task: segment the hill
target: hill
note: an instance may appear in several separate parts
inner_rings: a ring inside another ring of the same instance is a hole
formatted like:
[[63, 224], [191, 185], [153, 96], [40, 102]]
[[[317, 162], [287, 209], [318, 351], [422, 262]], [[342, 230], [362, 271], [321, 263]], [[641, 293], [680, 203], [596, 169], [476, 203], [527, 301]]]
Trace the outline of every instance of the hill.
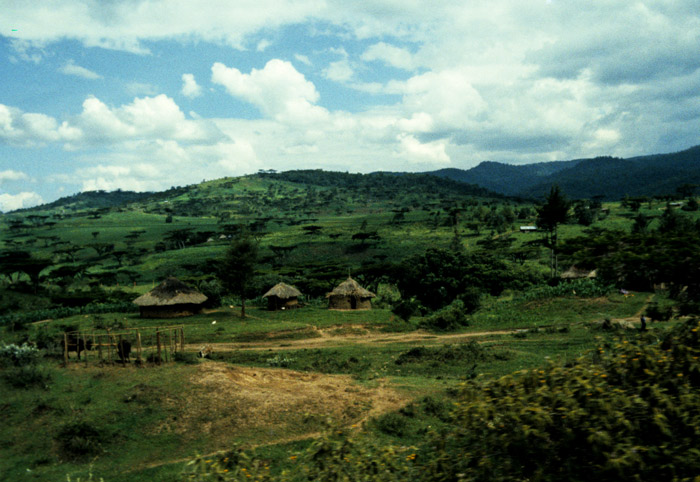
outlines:
[[628, 196], [660, 196], [674, 194], [679, 186], [686, 184], [700, 184], [700, 145], [680, 152], [635, 157], [626, 159], [607, 157], [533, 164], [517, 166], [494, 162], [484, 162], [469, 170], [445, 169], [430, 173], [445, 178], [479, 185], [485, 188], [505, 195], [536, 199], [544, 197], [553, 184], [558, 184], [567, 195], [573, 198], [590, 198], [598, 196], [607, 200], [618, 200]]

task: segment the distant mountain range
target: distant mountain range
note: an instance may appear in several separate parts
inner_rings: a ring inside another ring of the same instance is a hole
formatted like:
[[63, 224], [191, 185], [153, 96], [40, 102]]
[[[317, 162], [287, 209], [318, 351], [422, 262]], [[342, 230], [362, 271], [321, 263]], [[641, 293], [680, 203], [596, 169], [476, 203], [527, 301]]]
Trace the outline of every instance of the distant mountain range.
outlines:
[[539, 199], [548, 193], [552, 185], [557, 184], [568, 197], [576, 199], [589, 198], [599, 196], [606, 200], [617, 200], [627, 196], [650, 196], [674, 194], [679, 186], [686, 184], [700, 184], [700, 145], [675, 153], [650, 155], [624, 159], [609, 157], [550, 162], [522, 165], [512, 165], [495, 162], [484, 162], [469, 170], [449, 168], [430, 172], [430, 174], [470, 184], [475, 184], [492, 191], [506, 195], [526, 198]]

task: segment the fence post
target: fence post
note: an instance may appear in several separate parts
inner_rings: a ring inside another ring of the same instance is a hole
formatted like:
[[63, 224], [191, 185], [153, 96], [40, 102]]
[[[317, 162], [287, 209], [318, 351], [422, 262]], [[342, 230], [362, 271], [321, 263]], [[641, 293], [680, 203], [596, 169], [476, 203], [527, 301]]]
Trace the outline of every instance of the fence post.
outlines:
[[103, 360], [102, 344], [102, 340], [103, 336], [102, 335], [98, 335], [98, 354], [100, 362], [104, 361]]
[[124, 357], [124, 349], [123, 345], [122, 336], [121, 334], [118, 335], [117, 348], [117, 352], [118, 356], [122, 362], [123, 365], [125, 365], [126, 361]]
[[160, 335], [160, 331], [156, 331], [157, 351], [157, 362], [159, 365], [162, 361], [161, 356], [161, 350]]
[[140, 332], [141, 331], [137, 330], [137, 356], [139, 365], [142, 365], [142, 356], [141, 337]]
[[184, 332], [184, 328], [182, 325], [180, 328], [181, 352], [182, 351], [184, 352], [185, 343]]
[[88, 358], [87, 342], [85, 333], [83, 333], [82, 335], [83, 349], [84, 347], [83, 353], [84, 351], [85, 365], [87, 368], [88, 364]]
[[67, 334], [68, 333], [64, 332], [64, 366], [67, 367], [68, 363], [68, 339]]

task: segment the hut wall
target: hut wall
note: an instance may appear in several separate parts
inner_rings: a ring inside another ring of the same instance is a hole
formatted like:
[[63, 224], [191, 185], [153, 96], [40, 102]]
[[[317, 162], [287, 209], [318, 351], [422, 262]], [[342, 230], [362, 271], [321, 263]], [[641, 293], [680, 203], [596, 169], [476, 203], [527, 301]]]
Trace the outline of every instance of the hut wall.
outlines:
[[360, 310], [371, 309], [371, 298], [357, 298], [352, 296], [340, 295], [331, 295], [329, 298], [329, 308], [331, 309]]
[[331, 295], [329, 298], [329, 308], [334, 309], [351, 309], [351, 302], [350, 297], [342, 295]]
[[272, 311], [276, 310], [298, 308], [298, 300], [296, 297], [292, 298], [281, 298], [274, 296], [268, 296], [268, 310]]
[[171, 318], [191, 316], [200, 312], [202, 308], [201, 305], [193, 304], [180, 304], [176, 305], [152, 306], [140, 306], [140, 316], [144, 318]]

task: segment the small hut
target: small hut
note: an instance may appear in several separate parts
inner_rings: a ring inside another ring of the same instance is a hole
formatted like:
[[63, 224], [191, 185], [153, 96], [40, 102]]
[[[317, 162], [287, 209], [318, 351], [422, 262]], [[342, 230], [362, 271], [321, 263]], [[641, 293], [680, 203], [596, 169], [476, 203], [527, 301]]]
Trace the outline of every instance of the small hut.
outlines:
[[141, 317], [152, 318], [168, 318], [190, 316], [200, 312], [203, 304], [207, 299], [207, 297], [181, 281], [173, 277], [170, 277], [147, 293], [137, 298], [133, 302], [140, 307], [140, 313]]
[[375, 297], [376, 295], [362, 287], [352, 278], [348, 276], [348, 279], [339, 285], [331, 292], [326, 295], [329, 300], [329, 309], [362, 310], [366, 310], [371, 309], [371, 298]]
[[299, 307], [298, 298], [302, 294], [299, 290], [292, 286], [281, 282], [274, 286], [262, 296], [268, 300], [268, 310], [273, 311], [277, 310], [290, 309]]

